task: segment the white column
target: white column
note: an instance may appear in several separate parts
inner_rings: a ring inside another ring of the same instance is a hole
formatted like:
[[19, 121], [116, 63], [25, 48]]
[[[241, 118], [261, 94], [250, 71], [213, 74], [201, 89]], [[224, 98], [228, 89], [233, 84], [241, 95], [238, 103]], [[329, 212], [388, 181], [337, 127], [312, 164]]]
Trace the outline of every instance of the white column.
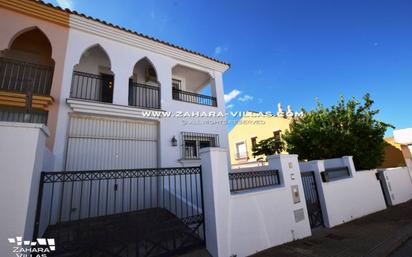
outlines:
[[200, 150], [200, 154], [202, 169], [205, 223], [206, 245], [208, 252], [214, 257], [226, 257], [230, 256], [229, 251], [229, 208], [230, 194], [228, 173], [229, 169], [227, 159], [228, 153], [226, 149], [218, 148], [204, 148]]
[[22, 123], [0, 122], [0, 161], [1, 165], [0, 180], [3, 184], [0, 188], [0, 201], [2, 208], [0, 215], [0, 257], [17, 256], [12, 251], [12, 245], [8, 243], [8, 238], [21, 237], [25, 240], [32, 240], [40, 178], [40, 174], [42, 170], [45, 146], [45, 141], [49, 133], [48, 129], [44, 125], [38, 124]]
[[123, 105], [127, 106], [128, 104], [129, 83], [129, 79], [131, 75], [131, 70], [133, 69], [127, 66], [123, 66], [118, 68], [116, 67], [112, 68], [115, 75], [114, 78], [113, 99], [113, 104]]
[[223, 109], [224, 110], [225, 103], [224, 101], [224, 97], [223, 82], [222, 73], [220, 72], [215, 71], [214, 74], [214, 78], [212, 78], [213, 81], [211, 85], [212, 86], [211, 91], [212, 95], [216, 97], [217, 99], [217, 105], [218, 107]]

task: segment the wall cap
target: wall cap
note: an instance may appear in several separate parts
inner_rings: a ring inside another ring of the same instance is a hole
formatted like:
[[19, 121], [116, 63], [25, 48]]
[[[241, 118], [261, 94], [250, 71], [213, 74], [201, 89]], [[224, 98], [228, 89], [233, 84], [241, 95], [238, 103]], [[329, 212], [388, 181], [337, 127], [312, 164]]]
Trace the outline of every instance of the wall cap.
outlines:
[[208, 147], [200, 149], [199, 153], [202, 154], [204, 154], [208, 152], [222, 152], [227, 153], [228, 151], [227, 149], [218, 147]]
[[50, 136], [50, 131], [48, 127], [43, 124], [33, 123], [14, 122], [8, 122], [0, 121], [0, 127], [8, 127], [25, 128], [38, 129], [42, 131], [47, 137]]
[[288, 159], [292, 158], [296, 158], [297, 160], [298, 156], [297, 154], [278, 154], [276, 155], [271, 155], [267, 157], [269, 159], [267, 160], [276, 159], [284, 159], [288, 158]]

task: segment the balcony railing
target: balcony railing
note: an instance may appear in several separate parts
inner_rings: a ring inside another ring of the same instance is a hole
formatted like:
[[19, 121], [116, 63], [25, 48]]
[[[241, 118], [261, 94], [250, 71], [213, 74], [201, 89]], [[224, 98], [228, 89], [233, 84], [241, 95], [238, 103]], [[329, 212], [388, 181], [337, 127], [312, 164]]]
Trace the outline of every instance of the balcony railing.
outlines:
[[181, 90], [174, 88], [173, 89], [172, 93], [173, 95], [173, 99], [176, 100], [192, 103], [210, 106], [217, 106], [217, 102], [215, 97], [204, 95], [186, 91]]
[[129, 105], [143, 108], [160, 109], [160, 88], [156, 86], [152, 86], [133, 82], [129, 82]]
[[103, 76], [76, 71], [74, 71], [73, 74], [70, 96], [71, 98], [75, 98], [103, 102], [112, 102], [112, 97], [104, 97], [103, 90], [103, 86], [110, 81], [102, 77]]
[[0, 58], [0, 90], [4, 90], [25, 93], [27, 93], [30, 89], [34, 95], [50, 95], [51, 88], [53, 75], [53, 67], [25, 62], [6, 58]]

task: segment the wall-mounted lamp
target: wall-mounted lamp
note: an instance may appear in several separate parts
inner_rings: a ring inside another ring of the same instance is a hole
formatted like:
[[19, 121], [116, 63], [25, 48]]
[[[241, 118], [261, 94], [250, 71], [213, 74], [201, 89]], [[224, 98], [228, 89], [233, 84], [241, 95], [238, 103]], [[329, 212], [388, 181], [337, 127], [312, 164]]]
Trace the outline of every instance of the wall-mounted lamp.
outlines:
[[173, 145], [174, 147], [177, 146], [177, 140], [175, 136], [173, 136], [171, 140], [172, 147]]

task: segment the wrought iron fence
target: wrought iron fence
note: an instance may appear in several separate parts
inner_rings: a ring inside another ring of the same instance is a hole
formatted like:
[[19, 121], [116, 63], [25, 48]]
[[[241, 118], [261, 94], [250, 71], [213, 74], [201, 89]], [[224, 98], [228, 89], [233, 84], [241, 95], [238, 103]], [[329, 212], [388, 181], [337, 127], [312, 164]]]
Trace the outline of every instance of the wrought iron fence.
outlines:
[[145, 108], [160, 109], [160, 87], [156, 86], [152, 86], [139, 83], [131, 82], [129, 82], [129, 105], [134, 106]]
[[25, 62], [6, 58], [0, 58], [0, 90], [4, 90], [18, 92], [26, 93], [30, 90], [33, 94], [38, 95], [50, 95], [51, 88], [53, 76], [53, 67]]
[[171, 168], [124, 170], [63, 172], [42, 172], [37, 207], [34, 237], [50, 237], [55, 238], [59, 253], [76, 256], [84, 256], [79, 253], [92, 253], [86, 256], [154, 256], [160, 254], [169, 254], [179, 250], [204, 245], [204, 224], [201, 167], [186, 167], [184, 168]]
[[195, 93], [181, 90], [173, 87], [172, 91], [173, 99], [176, 100], [198, 104], [210, 106], [217, 106], [217, 104], [216, 97], [209, 96]]
[[230, 172], [229, 174], [230, 192], [236, 192], [253, 189], [278, 185], [280, 184], [279, 170], [260, 170], [262, 171], [238, 172]]
[[71, 98], [75, 98], [103, 102], [111, 102], [112, 100], [110, 96], [108, 100], [103, 97], [103, 90], [104, 84], [110, 82], [108, 79], [103, 78], [103, 76], [78, 71], [74, 71], [73, 74], [70, 95]]

